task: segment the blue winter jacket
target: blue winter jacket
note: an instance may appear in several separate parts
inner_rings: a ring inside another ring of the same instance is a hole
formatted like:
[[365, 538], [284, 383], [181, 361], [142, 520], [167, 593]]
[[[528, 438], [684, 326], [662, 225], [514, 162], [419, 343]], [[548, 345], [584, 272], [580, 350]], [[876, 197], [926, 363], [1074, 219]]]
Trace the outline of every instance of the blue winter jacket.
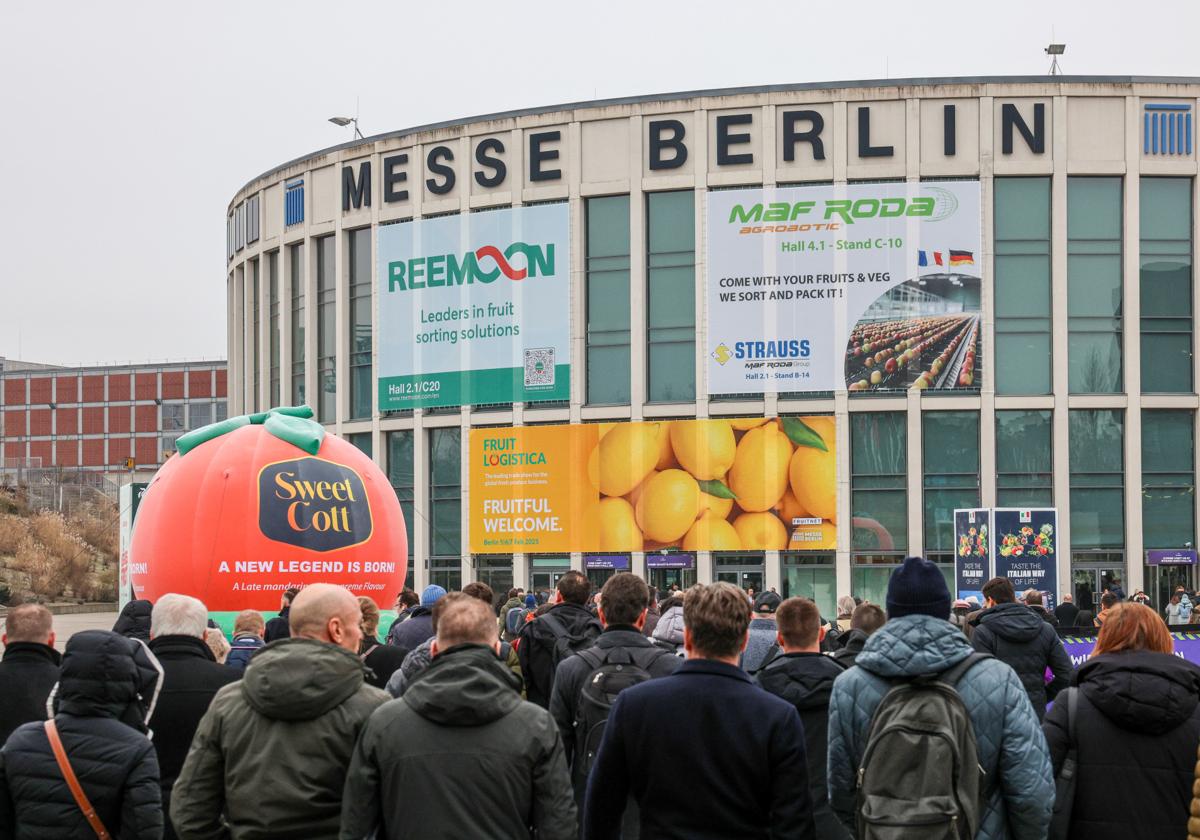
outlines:
[[239, 671], [244, 671], [252, 655], [265, 645], [264, 640], [256, 635], [243, 635], [235, 637], [225, 663], [229, 667]]
[[[972, 666], [957, 685], [972, 722], [989, 795], [976, 840], [1045, 840], [1055, 793], [1049, 753], [1041, 728], [1025, 691], [1013, 669], [998, 660], [989, 659]], [[973, 652], [963, 632], [946, 621], [920, 615], [892, 619], [869, 638], [854, 667], [835, 679], [830, 705], [828, 756], [829, 799], [833, 809], [846, 826], [853, 831], [856, 806], [856, 773], [863, 755], [871, 719], [891, 680], [945, 671]]]

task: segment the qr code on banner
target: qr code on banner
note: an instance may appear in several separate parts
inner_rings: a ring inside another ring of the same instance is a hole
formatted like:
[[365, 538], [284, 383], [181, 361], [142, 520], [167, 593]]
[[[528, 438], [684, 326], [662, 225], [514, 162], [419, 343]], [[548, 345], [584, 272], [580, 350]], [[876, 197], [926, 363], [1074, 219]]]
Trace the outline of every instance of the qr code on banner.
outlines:
[[524, 383], [525, 387], [546, 386], [553, 386], [555, 382], [555, 348], [534, 348], [524, 350]]

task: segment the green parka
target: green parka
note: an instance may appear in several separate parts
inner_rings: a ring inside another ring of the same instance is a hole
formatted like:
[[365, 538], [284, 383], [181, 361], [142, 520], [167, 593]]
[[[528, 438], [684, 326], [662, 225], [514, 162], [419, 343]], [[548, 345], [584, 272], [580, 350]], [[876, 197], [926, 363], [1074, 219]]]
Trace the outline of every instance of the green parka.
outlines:
[[373, 710], [391, 698], [387, 693], [364, 683], [363, 664], [357, 655], [336, 646], [311, 639], [293, 638], [270, 643], [252, 658], [242, 680], [220, 689], [201, 721], [172, 794], [170, 815], [180, 840], [255, 840], [284, 837], [335, 838], [338, 832], [345, 775], [357, 737]]
[[377, 829], [380, 840], [457, 838], [528, 839], [534, 829], [539, 840], [575, 840], [577, 833], [574, 798], [558, 728], [548, 711], [519, 698], [519, 680], [488, 646], [463, 644], [437, 655], [400, 698], [374, 711], [357, 745], [346, 781], [341, 836], [345, 840], [359, 840]]

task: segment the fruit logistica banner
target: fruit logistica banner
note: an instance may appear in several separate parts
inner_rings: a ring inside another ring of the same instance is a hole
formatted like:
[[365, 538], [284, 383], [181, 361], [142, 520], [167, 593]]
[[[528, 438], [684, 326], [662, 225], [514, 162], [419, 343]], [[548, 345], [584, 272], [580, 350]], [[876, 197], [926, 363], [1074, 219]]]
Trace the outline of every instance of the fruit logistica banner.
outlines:
[[837, 547], [836, 438], [832, 416], [611, 423], [472, 429], [470, 437], [470, 551], [477, 552], [657, 551], [666, 548], [721, 551], [752, 550], [828, 550]]
[[379, 341], [379, 408], [383, 411], [428, 407], [534, 400], [565, 400], [569, 398], [570, 352], [570, 269], [568, 205], [560, 203], [417, 220], [378, 227]]
[[979, 374], [981, 229], [979, 184], [975, 180], [726, 190], [707, 193], [707, 281], [708, 391], [712, 394], [923, 388], [948, 389], [973, 387]]

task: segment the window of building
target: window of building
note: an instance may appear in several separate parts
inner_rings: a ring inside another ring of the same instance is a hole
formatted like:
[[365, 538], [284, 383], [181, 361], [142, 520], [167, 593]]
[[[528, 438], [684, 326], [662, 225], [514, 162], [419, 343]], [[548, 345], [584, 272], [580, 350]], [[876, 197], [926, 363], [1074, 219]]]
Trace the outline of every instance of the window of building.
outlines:
[[782, 598], [797, 596], [808, 598], [816, 603], [822, 615], [831, 618], [836, 616], [836, 580], [835, 557], [834, 553], [805, 553], [783, 552], [781, 556], [782, 582]]
[[957, 508], [978, 507], [980, 503], [979, 484], [979, 413], [972, 411], [928, 411], [922, 413], [922, 448], [924, 499], [924, 547], [927, 554], [953, 551], [953, 511]]
[[414, 581], [413, 568], [414, 547], [418, 538], [415, 527], [414, 512], [415, 494], [414, 451], [413, 447], [414, 433], [410, 429], [386, 433], [388, 451], [387, 466], [389, 481], [399, 501], [408, 537], [408, 567], [405, 580], [407, 585], [411, 587]]
[[649, 402], [689, 402], [695, 400], [695, 244], [694, 195], [692, 191], [650, 193], [647, 198], [647, 285], [647, 339], [648, 367], [647, 396]]
[[274, 251], [267, 255], [269, 298], [269, 315], [270, 319], [269, 338], [269, 354], [270, 378], [268, 399], [269, 407], [282, 406], [280, 366], [280, 311], [279, 288], [279, 251]]
[[1141, 388], [1144, 393], [1191, 392], [1193, 388], [1192, 335], [1192, 186], [1190, 178], [1142, 178], [1140, 182], [1140, 286], [1141, 346]]
[[1122, 362], [1122, 183], [1119, 177], [1073, 177], [1068, 179], [1068, 378], [1070, 393], [1116, 393], [1123, 389]]
[[214, 403], [214, 422], [219, 422], [228, 418], [228, 406], [226, 401], [219, 401]]
[[1143, 544], [1148, 548], [1164, 549], [1179, 548], [1195, 543], [1195, 464], [1194, 415], [1190, 410], [1142, 410], [1142, 508]]
[[373, 407], [372, 372], [372, 320], [371, 233], [370, 227], [352, 231], [348, 234], [350, 310], [350, 418], [356, 419], [371, 418]]
[[452, 569], [459, 583], [453, 588], [461, 588], [461, 431], [459, 427], [431, 429], [429, 434], [430, 444], [430, 518], [431, 570], [443, 569], [447, 573]]
[[315, 244], [316, 252], [315, 257], [317, 270], [318, 368], [318, 420], [323, 423], [332, 423], [336, 421], [337, 408], [336, 371], [336, 253], [334, 237], [330, 235], [316, 239]]
[[195, 429], [200, 428], [213, 422], [212, 402], [193, 402], [188, 405], [189, 418], [188, 425], [188, 429]]
[[492, 605], [494, 609], [506, 602], [508, 591], [514, 587], [513, 568], [513, 556], [509, 555], [476, 555], [475, 559], [476, 575], [476, 580], [486, 584], [492, 588], [496, 601]]
[[591, 404], [629, 404], [631, 395], [630, 276], [631, 255], [629, 218], [630, 214], [629, 195], [587, 199], [587, 210], [587, 401]]
[[291, 401], [293, 405], [303, 405], [306, 401], [305, 374], [305, 280], [303, 243], [289, 245], [289, 276], [291, 292]]
[[994, 268], [995, 298], [995, 355], [1005, 363], [993, 366], [997, 394], [1048, 394], [1052, 391], [1051, 289], [1051, 178], [996, 178], [994, 212], [995, 247]]
[[177, 441], [181, 435], [176, 434], [171, 435], [165, 435], [160, 438], [160, 459], [164, 460], [168, 457], [176, 452]]
[[1120, 410], [1069, 410], [1070, 524], [1072, 549], [1101, 549], [1122, 548], [1124, 543], [1123, 415]]
[[1053, 507], [1052, 412], [1048, 410], [1001, 410], [996, 412], [996, 449], [997, 507]]
[[163, 403], [161, 407], [161, 430], [165, 432], [176, 431], [181, 431], [186, 429], [185, 410], [185, 403]]
[[373, 450], [372, 433], [368, 432], [346, 434], [347, 441], [357, 448], [369, 458], [373, 458]]
[[262, 332], [260, 297], [260, 267], [258, 258], [250, 261], [252, 280], [253, 310], [253, 350], [252, 354], [253, 366], [253, 374], [252, 378], [253, 390], [250, 405], [252, 411], [258, 411], [260, 398], [261, 354], [260, 348]]
[[853, 522], [851, 545], [852, 551], [894, 551], [903, 554], [907, 549], [908, 523], [906, 481], [907, 468], [906, 419], [904, 412], [872, 412], [850, 414], [851, 442], [851, 503]]

